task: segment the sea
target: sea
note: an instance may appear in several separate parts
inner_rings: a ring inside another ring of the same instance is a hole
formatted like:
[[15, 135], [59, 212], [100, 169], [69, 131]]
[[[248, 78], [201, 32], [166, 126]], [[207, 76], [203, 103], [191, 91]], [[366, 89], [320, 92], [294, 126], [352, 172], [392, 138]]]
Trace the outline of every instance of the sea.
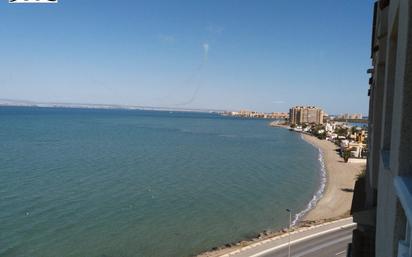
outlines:
[[193, 256], [214, 247], [252, 238], [264, 230], [275, 231], [288, 226], [289, 216], [285, 209], [292, 209], [294, 222], [316, 203], [322, 188], [322, 164], [319, 150], [304, 141], [299, 134], [280, 128], [269, 127], [269, 120], [246, 119], [226, 117], [211, 113], [91, 109], [20, 107], [0, 107], [0, 257], [182, 257]]

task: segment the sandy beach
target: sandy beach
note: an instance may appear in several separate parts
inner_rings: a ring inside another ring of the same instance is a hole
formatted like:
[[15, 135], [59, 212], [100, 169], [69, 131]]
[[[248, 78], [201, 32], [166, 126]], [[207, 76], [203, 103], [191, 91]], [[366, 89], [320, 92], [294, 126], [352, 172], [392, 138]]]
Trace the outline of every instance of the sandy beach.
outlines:
[[303, 134], [303, 139], [320, 149], [323, 153], [327, 176], [327, 181], [323, 196], [319, 201], [314, 209], [311, 210], [304, 218], [304, 220], [317, 220], [337, 218], [348, 214], [350, 210], [353, 196], [353, 191], [356, 177], [364, 168], [366, 164], [354, 163], [345, 163], [335, 150], [339, 147], [331, 142], [324, 140], [320, 140], [313, 136]]

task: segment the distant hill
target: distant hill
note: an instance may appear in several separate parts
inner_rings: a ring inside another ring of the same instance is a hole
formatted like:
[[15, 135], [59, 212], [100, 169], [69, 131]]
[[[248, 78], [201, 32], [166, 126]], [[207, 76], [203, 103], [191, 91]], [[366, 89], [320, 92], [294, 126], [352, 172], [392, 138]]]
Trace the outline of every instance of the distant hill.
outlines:
[[197, 112], [220, 113], [227, 111], [225, 110], [208, 109], [190, 108], [165, 107], [147, 106], [122, 105], [116, 104], [100, 104], [78, 103], [67, 103], [45, 102], [39, 102], [27, 100], [4, 99], [0, 99], [0, 106], [30, 107], [37, 107], [60, 108], [75, 108], [98, 109], [114, 109], [137, 110], [150, 110], [169, 111], [192, 112]]

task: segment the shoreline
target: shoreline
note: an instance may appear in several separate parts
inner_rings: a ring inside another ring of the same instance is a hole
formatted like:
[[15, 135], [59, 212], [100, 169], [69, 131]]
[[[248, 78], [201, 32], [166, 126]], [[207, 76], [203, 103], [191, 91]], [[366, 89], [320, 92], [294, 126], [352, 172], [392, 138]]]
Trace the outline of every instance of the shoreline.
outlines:
[[[353, 195], [354, 187], [357, 175], [360, 174], [366, 165], [361, 163], [345, 163], [342, 157], [337, 153], [338, 146], [331, 142], [326, 140], [321, 140], [310, 134], [302, 132], [290, 131], [300, 134], [302, 140], [311, 145], [319, 151], [319, 155], [318, 159], [321, 167], [320, 174], [320, 183], [319, 187], [308, 204], [306, 208], [295, 214], [292, 224], [295, 226], [307, 222], [315, 222], [326, 219], [333, 219], [337, 217], [345, 217], [349, 216]], [[268, 125], [279, 128], [290, 129], [289, 125], [273, 123]]]
[[[308, 214], [317, 207], [318, 202], [322, 199], [325, 193], [327, 187], [328, 181], [328, 172], [326, 167], [326, 163], [324, 155], [324, 149], [323, 149], [309, 141], [304, 136], [311, 136], [300, 132], [301, 139], [307, 143], [311, 144], [318, 152], [318, 161], [320, 164], [319, 176], [320, 182], [318, 189], [314, 194], [312, 198], [307, 205], [305, 209], [304, 209], [298, 213], [296, 213], [293, 221], [291, 226], [295, 226], [300, 222], [304, 222]], [[334, 217], [329, 217], [332, 218]]]
[[[317, 149], [319, 153], [318, 158], [321, 167], [320, 174], [320, 185], [305, 209], [295, 214], [292, 223], [292, 232], [304, 227], [308, 227], [339, 219], [349, 217], [350, 210], [353, 196], [353, 191], [357, 175], [365, 168], [365, 164], [357, 163], [345, 163], [336, 150], [339, 147], [329, 141], [319, 139], [314, 136], [305, 133], [295, 132], [300, 134], [303, 141], [310, 144]], [[233, 243], [229, 243], [220, 247], [215, 247], [196, 256], [201, 257], [217, 257], [231, 252], [241, 248], [267, 239], [277, 237], [287, 232], [283, 230], [272, 232], [264, 231], [260, 233], [254, 238]], [[278, 124], [270, 124], [270, 126], [289, 130], [289, 126]]]
[[348, 216], [351, 208], [354, 187], [357, 175], [360, 174], [365, 167], [365, 164], [359, 163], [345, 163], [339, 155], [337, 151], [338, 147], [330, 141], [322, 140], [310, 135], [301, 133], [302, 139], [316, 148], [322, 153], [326, 172], [326, 180], [324, 192], [314, 207], [303, 217], [302, 221], [311, 221], [315, 220], [328, 219], [341, 216]]

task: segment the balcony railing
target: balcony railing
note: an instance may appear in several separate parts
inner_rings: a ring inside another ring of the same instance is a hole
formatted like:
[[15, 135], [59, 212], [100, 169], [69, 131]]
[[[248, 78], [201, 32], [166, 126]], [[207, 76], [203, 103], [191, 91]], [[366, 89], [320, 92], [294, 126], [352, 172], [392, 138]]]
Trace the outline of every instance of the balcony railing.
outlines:
[[398, 257], [412, 257], [412, 240], [411, 236], [412, 232], [412, 226], [411, 228], [412, 222], [412, 177], [405, 177], [399, 176], [394, 179], [394, 184], [396, 191], [397, 196], [401, 204], [405, 214], [407, 220], [406, 229], [405, 240], [399, 241], [398, 246]]

